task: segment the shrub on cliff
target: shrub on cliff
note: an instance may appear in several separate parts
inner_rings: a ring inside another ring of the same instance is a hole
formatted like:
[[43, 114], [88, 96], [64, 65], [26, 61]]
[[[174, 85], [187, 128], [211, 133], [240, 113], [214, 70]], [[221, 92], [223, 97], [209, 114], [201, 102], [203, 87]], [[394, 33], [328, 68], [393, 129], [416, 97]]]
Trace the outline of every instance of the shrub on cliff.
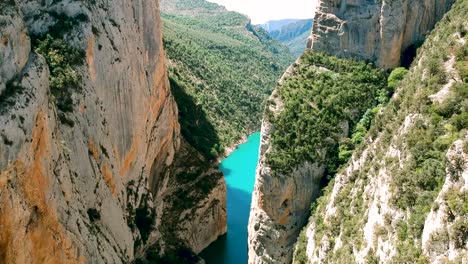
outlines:
[[407, 69], [403, 67], [399, 67], [399, 68], [394, 69], [391, 73], [388, 78], [388, 86], [392, 93], [393, 93], [398, 85], [404, 78], [408, 72], [408, 70]]
[[49, 33], [43, 39], [37, 39], [36, 52], [44, 56], [50, 71], [50, 88], [51, 94], [55, 97], [55, 101], [58, 109], [64, 112], [71, 112], [73, 103], [71, 96], [73, 91], [80, 89], [81, 85], [81, 77], [75, 69], [75, 67], [83, 63], [85, 55], [83, 50], [77, 49], [67, 44], [66, 42], [59, 38], [54, 38]]

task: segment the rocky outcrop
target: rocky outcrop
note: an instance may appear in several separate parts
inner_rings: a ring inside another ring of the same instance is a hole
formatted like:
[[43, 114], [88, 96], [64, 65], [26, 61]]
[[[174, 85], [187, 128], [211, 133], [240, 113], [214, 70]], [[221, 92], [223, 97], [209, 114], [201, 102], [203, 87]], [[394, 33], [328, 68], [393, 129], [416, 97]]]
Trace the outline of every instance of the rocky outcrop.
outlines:
[[400, 65], [401, 57], [407, 50], [412, 53], [423, 40], [450, 7], [454, 0], [396, 1], [387, 0], [379, 1], [357, 0], [320, 0], [315, 15], [312, 35], [309, 40], [308, 48], [318, 51], [322, 51], [336, 56], [357, 58], [374, 62], [382, 68], [393, 68]]
[[320, 180], [324, 173], [325, 167], [317, 163], [312, 164], [306, 163], [289, 175], [282, 175], [274, 174], [265, 162], [265, 155], [269, 149], [269, 138], [271, 135], [271, 124], [264, 122], [262, 126], [262, 134], [260, 152], [260, 160], [257, 168], [255, 185], [252, 200], [248, 229], [249, 263], [261, 264], [262, 263], [290, 263], [292, 258], [293, 248], [300, 231], [305, 224], [309, 215], [310, 201], [315, 198], [320, 194]]
[[[468, 27], [465, 17], [467, 10], [466, 1], [457, 1], [423, 45], [415, 62], [388, 105], [381, 110], [374, 121], [364, 146], [359, 151], [355, 151], [350, 161], [335, 177], [334, 181], [325, 189], [322, 197], [318, 200], [309, 222], [296, 246], [294, 263], [414, 263], [420, 261], [428, 263], [467, 263], [467, 194], [467, 147], [468, 137], [465, 126], [452, 127], [454, 118], [460, 114], [466, 114], [466, 108], [457, 104], [461, 100], [458, 91], [464, 85], [460, 65], [466, 65], [466, 57], [453, 54], [466, 49], [466, 34], [461, 33]], [[434, 119], [446, 105], [453, 105], [455, 110], [433, 123]], [[439, 58], [440, 50], [448, 51], [447, 57]], [[431, 66], [437, 67], [437, 73], [430, 73]], [[428, 103], [420, 104], [425, 99]], [[460, 66], [454, 68], [454, 63]]]
[[[311, 201], [320, 194], [320, 182], [325, 170], [325, 166], [318, 163], [305, 163], [300, 166], [289, 175], [283, 175], [275, 172], [267, 165], [266, 156], [272, 149], [270, 143], [271, 137], [274, 130], [274, 125], [265, 119], [262, 123], [260, 148], [259, 153], [259, 161], [256, 171], [256, 179], [252, 199], [248, 228], [248, 257], [249, 263], [290, 263], [294, 245], [302, 228], [306, 223]], [[276, 115], [281, 111], [283, 103], [275, 90], [270, 98], [274, 103], [269, 105], [269, 111]], [[292, 74], [293, 70], [291, 66], [283, 76], [282, 80]]]
[[[161, 37], [158, 1], [25, 1], [18, 0], [0, 2], [0, 245], [0, 263], [129, 263], [150, 247], [157, 247], [160, 255], [170, 249], [183, 247], [197, 253], [225, 231], [225, 186], [221, 174], [207, 166], [199, 167], [188, 183], [181, 184], [181, 176], [192, 164], [176, 167], [189, 156], [202, 158], [184, 142], [180, 135], [176, 104], [170, 92]], [[59, 84], [61, 69], [53, 68], [52, 63], [60, 64], [53, 50], [46, 54], [35, 52], [40, 37], [48, 34], [57, 40], [54, 45], [67, 45], [76, 50], [82, 63], [65, 70], [66, 78], [71, 78], [80, 87], [70, 90], [71, 83]], [[175, 225], [166, 221], [179, 215], [175, 204], [167, 201], [181, 192], [196, 193], [183, 218]], [[64, 93], [69, 93], [71, 102], [58, 101]], [[176, 227], [168, 230], [167, 224]], [[51, 90], [52, 86], [63, 90]]]

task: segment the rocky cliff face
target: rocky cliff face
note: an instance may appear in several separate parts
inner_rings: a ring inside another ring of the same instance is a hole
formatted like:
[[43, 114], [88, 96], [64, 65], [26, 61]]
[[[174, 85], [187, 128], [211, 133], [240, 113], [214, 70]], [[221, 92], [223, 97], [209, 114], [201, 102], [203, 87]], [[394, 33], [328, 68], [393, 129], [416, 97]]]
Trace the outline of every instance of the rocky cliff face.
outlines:
[[[170, 92], [162, 46], [158, 5], [157, 1], [18, 1], [0, 2], [0, 263], [128, 263], [150, 246], [158, 249], [158, 253], [183, 247], [197, 253], [226, 230], [224, 181], [219, 172], [202, 165], [203, 159], [180, 136], [176, 105]], [[190, 204], [175, 204], [173, 197], [184, 192]], [[183, 161], [188, 157], [192, 157], [193, 163]], [[190, 172], [194, 173], [189, 177], [183, 177]]]
[[[413, 68], [388, 107], [383, 109], [370, 129], [368, 141], [354, 152], [352, 160], [342, 168], [325, 190], [321, 198], [315, 202], [325, 168], [324, 163], [305, 163], [296, 167], [291, 174], [278, 176], [264, 161], [271, 150], [272, 135], [275, 129], [266, 116], [263, 124], [260, 156], [249, 224], [249, 263], [290, 263], [297, 232], [304, 221], [312, 213], [309, 223], [295, 247], [294, 263], [414, 263], [418, 261], [441, 263], [448, 261], [460, 263], [466, 255], [466, 208], [460, 204], [466, 202], [466, 183], [463, 179], [466, 161], [466, 135], [465, 125], [455, 125], [454, 120], [466, 113], [466, 107], [459, 104], [467, 97], [459, 94], [460, 87], [466, 80], [466, 63], [466, 20], [462, 18], [467, 11], [466, 1], [458, 1], [428, 42], [423, 47]], [[341, 57], [350, 57], [373, 61], [385, 69], [397, 66], [405, 49], [422, 41], [449, 8], [454, 1], [320, 1], [309, 46], [314, 51], [320, 51]], [[273, 93], [270, 112], [279, 114], [285, 106]], [[458, 105], [449, 113], [442, 113], [447, 105]], [[309, 104], [307, 98], [298, 98]], [[454, 97], [463, 98], [456, 103]], [[313, 210], [308, 209], [314, 200]]]
[[[325, 170], [325, 164], [305, 162], [289, 175], [278, 175], [270, 168], [266, 161], [266, 155], [273, 150], [270, 145], [271, 136], [275, 128], [269, 121], [264, 120], [262, 124], [260, 153], [256, 174], [256, 180], [252, 200], [248, 229], [249, 263], [291, 263], [293, 247], [301, 228], [306, 222], [311, 200], [316, 198], [320, 192], [320, 182]], [[270, 105], [270, 109], [274, 114], [281, 110], [282, 100], [274, 92], [270, 100], [275, 100], [275, 107]], [[286, 73], [283, 78], [290, 74]]]
[[399, 66], [402, 59], [401, 56], [408, 50], [408, 57], [423, 40], [450, 7], [454, 0], [396, 1], [385, 0], [381, 1], [357, 0], [320, 0], [316, 11], [312, 35], [309, 40], [308, 47], [316, 51], [322, 51], [336, 56], [357, 58], [372, 61], [384, 68], [393, 68]]
[[[336, 176], [334, 182], [325, 189], [323, 197], [318, 200], [309, 223], [296, 247], [295, 263], [341, 263], [345, 260], [349, 263], [464, 263], [468, 261], [467, 183], [468, 145], [466, 126], [453, 121], [467, 113], [466, 102], [466, 87], [467, 22], [465, 18], [468, 7], [466, 1], [457, 1], [431, 34], [419, 51], [415, 62], [390, 102], [377, 116], [366, 141], [366, 147], [354, 154], [351, 161]], [[452, 109], [445, 113], [449, 104]]]

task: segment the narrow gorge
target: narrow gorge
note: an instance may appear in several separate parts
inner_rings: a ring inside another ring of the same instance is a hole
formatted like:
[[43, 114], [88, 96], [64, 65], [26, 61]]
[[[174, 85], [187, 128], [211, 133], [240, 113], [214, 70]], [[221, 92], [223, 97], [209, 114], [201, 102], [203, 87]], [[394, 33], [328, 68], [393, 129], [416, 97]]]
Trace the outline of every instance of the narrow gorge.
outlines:
[[[236, 2], [226, 1], [227, 9], [217, 0], [0, 0], [0, 264], [85, 263], [267, 264], [354, 263], [468, 263], [468, 0], [317, 0], [317, 10], [310, 9], [309, 18], [274, 20], [256, 26], [254, 19], [231, 9]], [[275, 1], [251, 4], [261, 15], [275, 12]], [[270, 31], [270, 23], [285, 24], [279, 29]], [[294, 3], [283, 3], [284, 11]]]

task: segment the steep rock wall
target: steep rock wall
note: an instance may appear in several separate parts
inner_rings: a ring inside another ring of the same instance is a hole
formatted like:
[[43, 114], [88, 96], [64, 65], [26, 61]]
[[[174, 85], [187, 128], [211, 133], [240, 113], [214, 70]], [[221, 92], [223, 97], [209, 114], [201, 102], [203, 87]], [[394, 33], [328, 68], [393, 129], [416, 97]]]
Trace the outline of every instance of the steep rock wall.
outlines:
[[421, 1], [401, 0], [395, 1], [385, 0], [381, 1], [357, 0], [320, 0], [315, 15], [312, 35], [309, 40], [308, 48], [318, 51], [322, 51], [336, 56], [357, 58], [374, 62], [382, 68], [393, 68], [399, 66], [401, 61], [401, 55], [412, 45], [418, 46], [450, 7], [454, 0], [427, 0]]
[[[162, 46], [158, 1], [69, 1], [9, 1], [0, 4], [0, 159], [0, 263], [128, 263], [150, 246], [157, 245], [160, 254], [170, 247], [185, 247], [197, 253], [225, 231], [225, 189], [222, 177], [215, 177], [215, 182], [202, 191], [191, 183], [180, 185], [178, 175], [184, 173], [189, 164], [175, 168], [174, 163], [188, 155], [202, 158], [181, 139], [177, 117], [177, 107], [170, 92]], [[68, 45], [83, 51], [83, 64], [75, 69], [80, 78], [80, 89], [72, 92], [72, 111], [62, 111], [50, 89], [53, 79], [46, 59], [34, 51], [36, 45], [30, 37], [56, 33], [64, 31], [63, 38]], [[180, 225], [207, 227], [203, 229], [182, 230], [177, 228], [165, 231], [165, 218], [178, 213], [174, 204], [165, 201], [186, 188], [197, 193], [189, 209], [195, 216], [180, 220]], [[220, 173], [206, 168], [193, 177], [192, 182], [203, 182]]]
[[[293, 247], [301, 228], [306, 222], [311, 200], [319, 195], [320, 187], [320, 182], [326, 167], [317, 163], [311, 164], [307, 162], [289, 175], [282, 175], [273, 172], [266, 162], [266, 154], [272, 151], [270, 143], [272, 134], [275, 129], [273, 124], [264, 119], [262, 123], [259, 161], [256, 171], [256, 179], [253, 194], [248, 229], [248, 254], [249, 263], [291, 263]], [[276, 102], [268, 108], [274, 113], [281, 111], [282, 102], [274, 91], [270, 99]], [[291, 74], [291, 67], [282, 78], [285, 78]]]
[[[454, 1], [387, 1], [321, 1], [314, 20], [313, 32], [308, 45], [313, 51], [319, 51], [340, 57], [349, 57], [372, 61], [384, 68], [392, 68], [400, 65], [401, 54], [410, 46], [419, 44], [449, 9]], [[325, 168], [319, 164], [304, 164], [290, 174], [273, 177], [274, 172], [264, 163], [270, 148], [271, 135], [274, 129], [264, 116], [260, 156], [249, 224], [249, 263], [291, 263], [291, 251], [297, 238], [297, 232], [303, 222], [297, 219], [303, 219], [310, 213], [307, 209], [315, 199], [316, 195], [320, 188], [319, 184]], [[374, 234], [383, 231], [381, 227], [387, 225], [382, 208], [389, 208], [389, 185], [376, 179], [375, 186], [371, 189], [364, 183], [359, 187], [375, 193], [375, 204], [369, 204], [369, 224], [361, 229], [357, 223], [347, 223], [337, 214], [331, 202], [322, 208], [325, 213], [334, 216], [328, 223], [327, 230], [336, 231], [342, 225], [343, 232], [316, 236], [310, 232], [315, 229], [323, 230], [323, 225], [317, 226], [312, 222], [296, 248], [294, 263], [352, 263], [356, 262], [363, 263], [379, 259], [385, 263], [391, 262], [398, 248], [410, 247], [401, 243], [381, 241]], [[345, 182], [339, 174], [331, 185], [343, 189], [347, 192], [340, 196], [340, 203], [345, 196], [356, 195], [362, 198], [362, 193], [357, 187], [349, 192], [355, 180], [355, 175]], [[369, 246], [361, 251], [353, 250], [353, 246], [359, 248], [360, 244], [349, 245], [349, 240], [360, 240], [364, 232]], [[357, 158], [343, 170], [343, 174], [352, 174], [357, 166], [366, 169]], [[438, 253], [423, 250], [433, 259], [447, 257], [447, 251], [442, 250]], [[353, 211], [354, 204], [359, 202], [356, 198], [353, 204], [346, 204], [347, 208], [362, 219], [352, 219], [349, 221], [364, 221], [359, 211]], [[376, 167], [380, 166], [375, 159], [376, 153], [368, 157], [364, 152], [359, 154], [370, 163], [374, 162]], [[397, 218], [403, 214], [393, 208], [387, 212], [386, 220], [391, 216]], [[275, 100], [272, 112], [281, 112], [282, 102]], [[463, 254], [455, 250], [450, 252], [452, 260]], [[450, 78], [448, 87], [461, 79], [456, 77]], [[432, 215], [433, 221], [442, 221], [438, 216]], [[321, 239], [321, 244], [315, 244], [314, 239]], [[380, 173], [385, 177], [389, 177], [383, 169]], [[412, 248], [416, 251], [422, 248], [416, 245]], [[354, 260], [347, 252], [354, 252]], [[410, 222], [408, 214], [403, 221]], [[351, 238], [349, 229], [354, 230]], [[377, 219], [376, 214], [381, 215], [381, 219]], [[321, 218], [315, 222], [321, 224]], [[453, 249], [453, 241], [449, 248]], [[270, 99], [275, 99], [274, 93]], [[379, 244], [375, 246], [377, 240]]]
[[[459, 92], [466, 89], [466, 49], [468, 23], [465, 18], [468, 6], [466, 1], [457, 1], [421, 47], [415, 62], [388, 105], [381, 109], [373, 123], [365, 143], [360, 150], [355, 152], [348, 163], [335, 177], [334, 181], [324, 190], [324, 194], [317, 202], [308, 225], [302, 234], [296, 247], [294, 263], [466, 263], [467, 259], [467, 223], [468, 210], [466, 204], [468, 195], [467, 184], [467, 139], [466, 125], [454, 125], [453, 120], [459, 115], [466, 115], [467, 108], [459, 104], [467, 97]], [[451, 104], [454, 110], [444, 114], [439, 110]]]

